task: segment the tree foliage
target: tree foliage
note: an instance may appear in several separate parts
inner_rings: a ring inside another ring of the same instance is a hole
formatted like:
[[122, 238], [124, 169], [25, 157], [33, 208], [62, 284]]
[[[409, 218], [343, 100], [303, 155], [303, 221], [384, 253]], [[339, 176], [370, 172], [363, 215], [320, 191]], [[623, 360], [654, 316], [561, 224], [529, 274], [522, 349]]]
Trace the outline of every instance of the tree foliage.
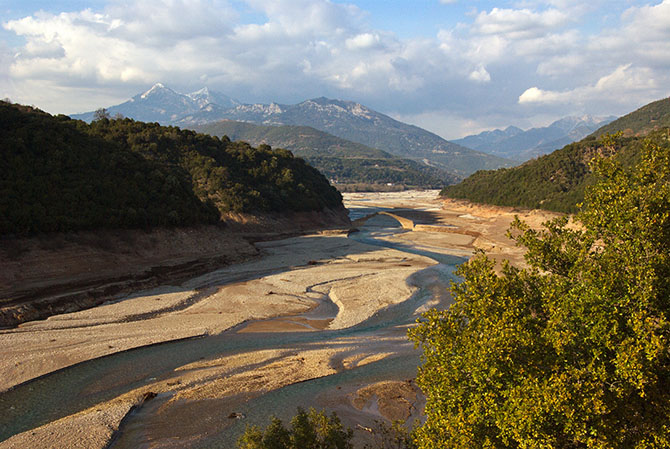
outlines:
[[500, 276], [494, 270], [494, 263], [481, 254], [459, 268], [463, 281], [453, 286], [455, 302], [447, 311], [428, 311], [420, 325], [409, 333], [412, 339], [423, 347], [423, 362], [417, 381], [427, 395], [426, 422], [417, 433], [418, 447], [499, 448], [670, 448], [670, 243], [670, 142], [657, 138], [646, 142], [637, 169], [627, 168], [612, 159], [600, 159], [593, 163], [599, 181], [587, 191], [584, 210], [575, 217], [580, 227], [568, 227], [566, 217], [551, 221], [542, 232], [533, 230], [517, 219], [510, 233], [527, 251], [528, 270], [505, 265]]
[[264, 431], [256, 426], [248, 426], [238, 441], [237, 448], [242, 449], [352, 449], [351, 439], [354, 433], [349, 429], [345, 429], [335, 413], [329, 416], [312, 408], [307, 413], [303, 408], [298, 408], [298, 412], [291, 421], [291, 428], [287, 429], [279, 418], [273, 417], [269, 426]]

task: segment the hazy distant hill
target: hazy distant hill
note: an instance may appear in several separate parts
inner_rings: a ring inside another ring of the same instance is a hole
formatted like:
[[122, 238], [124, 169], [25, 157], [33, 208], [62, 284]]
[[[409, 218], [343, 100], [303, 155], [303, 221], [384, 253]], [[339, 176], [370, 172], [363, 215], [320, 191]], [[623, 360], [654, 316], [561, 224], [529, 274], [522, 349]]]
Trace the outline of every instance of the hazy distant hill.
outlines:
[[670, 127], [670, 98], [666, 98], [651, 103], [640, 108], [598, 129], [593, 135], [598, 136], [608, 133], [613, 134], [614, 132], [621, 131], [627, 136], [634, 135], [644, 135], [656, 129], [666, 127]]
[[596, 136], [625, 130], [629, 136], [622, 139], [616, 151], [616, 156], [626, 165], [634, 164], [638, 157], [644, 138], [650, 138], [662, 145], [668, 145], [667, 137], [669, 129], [660, 126], [670, 126], [670, 99], [664, 99], [645, 106], [603, 127], [579, 142], [570, 144], [559, 150], [513, 168], [478, 172], [456, 185], [446, 187], [442, 192], [444, 196], [491, 204], [532, 208], [541, 208], [558, 211], [571, 212], [576, 211], [576, 205], [582, 201], [585, 189], [593, 180], [588, 164], [593, 157], [600, 152], [600, 144]]
[[[240, 104], [226, 97], [221, 101], [210, 94], [210, 104], [196, 103], [194, 99], [195, 93], [187, 95], [179, 94], [158, 83], [148, 91], [120, 105], [106, 108], [113, 115], [117, 113], [127, 117], [186, 127], [227, 119], [267, 125], [286, 125], [309, 126], [341, 138], [379, 149], [395, 155], [420, 161], [443, 168], [454, 174], [466, 175], [480, 169], [487, 169], [515, 165], [512, 161], [469, 149], [449, 142], [434, 134], [415, 126], [406, 124], [354, 102], [317, 98], [294, 105], [267, 104]], [[93, 112], [72, 117], [88, 120], [93, 119]]]
[[221, 137], [225, 135], [231, 139], [245, 141], [257, 146], [263, 144], [278, 148], [284, 148], [303, 158], [329, 178], [339, 184], [401, 184], [406, 186], [440, 188], [458, 181], [458, 178], [444, 170], [426, 165], [412, 160], [399, 158], [383, 151], [345, 140], [307, 126], [276, 125], [272, 126], [225, 120], [192, 127], [196, 131]]
[[570, 143], [581, 140], [602, 126], [612, 121], [615, 117], [598, 118], [589, 116], [581, 117], [566, 117], [557, 121], [546, 127], [534, 128], [524, 131], [519, 128], [511, 126], [503, 130], [498, 129], [484, 132], [453, 141], [455, 143], [484, 152], [516, 160], [523, 161], [545, 154], [549, 153]]
[[13, 234], [105, 228], [165, 226], [178, 226], [217, 222], [224, 212], [310, 211], [341, 207], [341, 196], [318, 171], [287, 151], [253, 147], [184, 130], [131, 120], [98, 120], [89, 124], [63, 116], [54, 117], [39, 110], [0, 102], [0, 234]]

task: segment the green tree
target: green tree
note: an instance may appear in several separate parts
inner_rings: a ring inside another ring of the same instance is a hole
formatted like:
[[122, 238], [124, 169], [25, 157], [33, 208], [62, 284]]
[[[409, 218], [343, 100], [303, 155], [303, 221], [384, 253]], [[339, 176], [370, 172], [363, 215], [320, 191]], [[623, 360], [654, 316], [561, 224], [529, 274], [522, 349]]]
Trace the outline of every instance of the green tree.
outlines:
[[92, 119], [96, 121], [101, 120], [109, 120], [111, 117], [107, 109], [105, 108], [98, 108], [94, 113], [94, 119]]
[[580, 227], [569, 227], [565, 218], [546, 223], [543, 231], [534, 231], [517, 219], [510, 233], [527, 251], [528, 269], [518, 269], [505, 264], [501, 275], [495, 274], [493, 262], [481, 254], [459, 268], [463, 281], [453, 286], [455, 302], [447, 311], [425, 313], [422, 323], [410, 332], [410, 337], [423, 348], [423, 366], [419, 369], [418, 382], [427, 395], [426, 422], [415, 435], [419, 447], [490, 448], [670, 448], [670, 324], [667, 317], [670, 305], [670, 143], [647, 141], [638, 167], [630, 170], [607, 158], [593, 163], [598, 181], [587, 193], [582, 211], [575, 218]]
[[264, 433], [262, 441], [264, 449], [289, 449], [291, 440], [291, 436], [288, 430], [284, 426], [282, 422], [279, 418], [273, 417], [270, 424]]
[[328, 417], [323, 411], [318, 412], [314, 409], [305, 412], [302, 408], [298, 408], [298, 412], [291, 421], [291, 429], [287, 430], [280, 419], [273, 417], [269, 426], [263, 431], [255, 426], [248, 426], [236, 445], [240, 449], [353, 449], [351, 442], [354, 432], [350, 429], [345, 429], [335, 413]]
[[306, 448], [314, 448], [317, 444], [317, 433], [312, 421], [310, 419], [308, 414], [302, 408], [298, 408], [298, 412], [291, 421], [292, 441], [293, 447]]

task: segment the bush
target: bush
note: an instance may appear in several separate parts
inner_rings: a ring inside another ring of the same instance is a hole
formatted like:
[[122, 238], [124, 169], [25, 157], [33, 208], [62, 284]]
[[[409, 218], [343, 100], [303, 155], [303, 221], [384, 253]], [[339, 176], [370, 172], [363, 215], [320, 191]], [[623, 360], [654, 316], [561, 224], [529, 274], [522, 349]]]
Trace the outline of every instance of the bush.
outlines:
[[353, 449], [351, 442], [353, 434], [352, 429], [344, 429], [339, 419], [335, 413], [327, 417], [324, 411], [318, 412], [312, 408], [306, 413], [302, 408], [298, 408], [298, 412], [291, 421], [291, 429], [286, 429], [279, 418], [273, 417], [270, 424], [266, 429], [262, 430], [256, 426], [248, 426], [238, 441], [237, 448], [242, 449]]

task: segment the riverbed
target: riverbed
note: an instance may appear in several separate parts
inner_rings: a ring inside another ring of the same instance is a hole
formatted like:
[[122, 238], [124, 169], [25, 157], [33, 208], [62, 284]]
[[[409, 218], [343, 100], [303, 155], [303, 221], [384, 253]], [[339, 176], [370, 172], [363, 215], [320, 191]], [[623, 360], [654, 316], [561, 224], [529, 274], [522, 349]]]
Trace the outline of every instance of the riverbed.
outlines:
[[[446, 215], [435, 192], [404, 192], [398, 195], [352, 194], [345, 198], [354, 220], [387, 211], [357, 225], [357, 232], [331, 232], [260, 243], [262, 257], [180, 283], [137, 293], [116, 302], [80, 312], [65, 314], [0, 332], [2, 379], [0, 398], [0, 447], [128, 447], [232, 447], [247, 424], [265, 425], [272, 414], [288, 420], [299, 406], [336, 411], [348, 427], [371, 427], [378, 418], [421, 419], [421, 395], [413, 384], [420, 353], [406, 338], [406, 330], [429, 307], [446, 308], [452, 301], [447, 291], [457, 265], [467, 259], [481, 234], [460, 232], [467, 227], [484, 230], [493, 218], [458, 212]], [[405, 391], [394, 404], [383, 401], [382, 388], [369, 395], [369, 385]], [[416, 223], [415, 229], [404, 229], [393, 214]], [[358, 429], [357, 441], [363, 441], [367, 433]]]

